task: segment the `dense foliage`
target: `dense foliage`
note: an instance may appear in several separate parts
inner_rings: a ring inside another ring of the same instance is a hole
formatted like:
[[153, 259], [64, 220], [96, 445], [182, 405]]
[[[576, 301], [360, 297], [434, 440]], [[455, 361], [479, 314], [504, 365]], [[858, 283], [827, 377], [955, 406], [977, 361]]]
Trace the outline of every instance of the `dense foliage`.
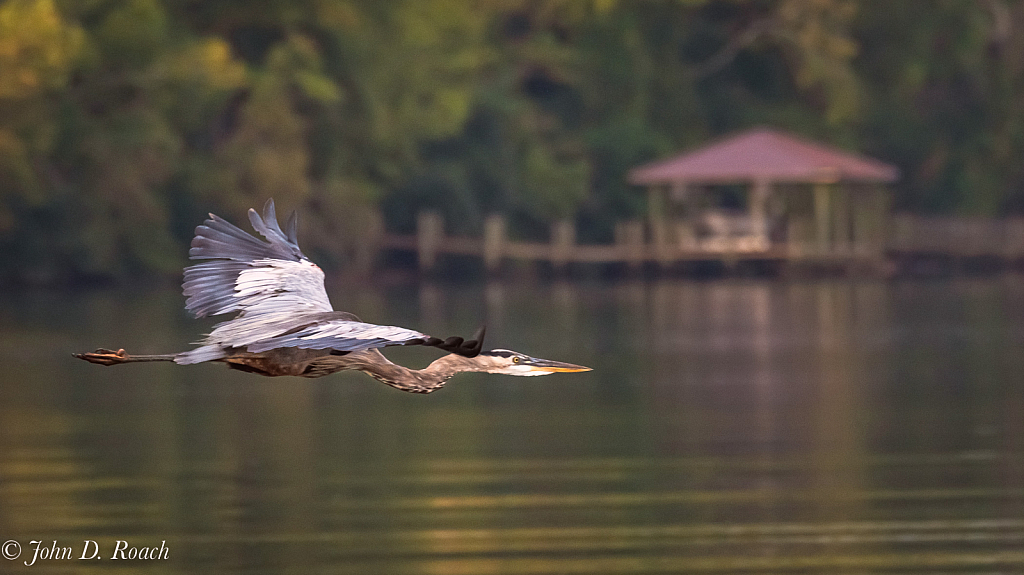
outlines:
[[192, 227], [209, 210], [240, 220], [244, 209], [273, 196], [284, 209], [300, 208], [304, 244], [329, 265], [340, 266], [359, 256], [360, 240], [383, 215], [390, 229], [410, 231], [419, 208], [440, 208], [457, 231], [477, 232], [484, 215], [495, 210], [511, 215], [516, 233], [530, 234], [556, 218], [575, 217], [584, 238], [606, 237], [615, 220], [642, 213], [643, 196], [624, 182], [625, 171], [637, 164], [727, 131], [767, 123], [885, 158], [904, 169], [896, 200], [903, 209], [990, 214], [1024, 210], [1024, 104], [1024, 5], [1007, 1], [889, 0], [389, 0], [4, 0], [0, 7], [0, 278], [36, 281], [177, 271]]

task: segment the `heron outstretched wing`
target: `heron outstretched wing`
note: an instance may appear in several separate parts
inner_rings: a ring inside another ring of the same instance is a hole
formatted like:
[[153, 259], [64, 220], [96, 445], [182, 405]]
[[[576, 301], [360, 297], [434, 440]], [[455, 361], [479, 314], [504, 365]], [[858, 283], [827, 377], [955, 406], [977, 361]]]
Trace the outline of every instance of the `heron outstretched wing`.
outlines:
[[326, 294], [323, 271], [306, 258], [297, 244], [296, 217], [292, 215], [284, 232], [278, 224], [273, 200], [267, 200], [262, 217], [254, 210], [248, 210], [251, 224], [266, 240], [261, 240], [213, 214], [197, 229], [190, 252], [190, 259], [208, 260], [185, 268], [183, 287], [187, 309], [198, 317], [238, 312], [234, 318], [216, 325], [196, 349], [176, 355], [176, 363], [196, 363], [224, 358], [229, 348], [242, 348], [254, 353], [280, 348], [325, 349], [346, 352], [396, 345], [423, 344], [470, 357], [479, 353], [483, 332], [467, 343], [457, 336], [443, 340], [410, 329], [364, 323], [350, 313], [334, 311]]
[[326, 349], [349, 352], [395, 345], [423, 344], [430, 340], [437, 339], [422, 333], [402, 327], [378, 325], [343, 319], [316, 322], [303, 328], [249, 344], [246, 348], [252, 352], [260, 352], [282, 347], [291, 347], [303, 349]]
[[242, 348], [254, 354], [280, 348], [312, 349], [351, 352], [397, 345], [427, 345], [468, 357], [474, 357], [480, 353], [486, 328], [481, 327], [469, 341], [456, 336], [444, 340], [407, 328], [365, 323], [345, 312], [297, 314], [267, 314], [239, 317], [217, 325], [198, 348], [177, 355], [174, 361], [180, 364], [190, 364], [219, 359], [227, 355], [227, 348]]
[[242, 315], [282, 312], [328, 312], [333, 310], [324, 287], [324, 275], [321, 269], [306, 258], [297, 244], [297, 216], [293, 213], [287, 225], [287, 233], [281, 229], [277, 220], [273, 199], [266, 203], [262, 217], [253, 209], [248, 210], [251, 226], [267, 240], [261, 240], [213, 214], [197, 230], [190, 249], [190, 259], [210, 260], [185, 268], [183, 287], [187, 309], [196, 317], [238, 312]]
[[328, 349], [336, 351], [351, 352], [396, 345], [425, 345], [437, 347], [456, 354], [473, 357], [480, 353], [486, 328], [481, 327], [469, 341], [456, 336], [444, 340], [406, 328], [363, 323], [350, 314], [335, 312], [326, 314], [304, 326], [288, 330], [280, 335], [246, 344], [249, 351], [260, 352], [282, 347], [306, 349]]
[[[395, 326], [385, 326], [361, 322], [354, 315], [344, 312], [320, 312], [316, 313], [272, 313], [242, 316], [219, 324], [203, 341], [201, 346], [178, 355], [174, 360], [180, 364], [198, 363], [226, 357], [228, 349], [237, 348], [256, 353], [282, 348], [317, 349], [350, 352], [395, 345], [429, 345], [443, 347], [445, 342], [414, 330]], [[450, 350], [458, 352], [462, 348]]]

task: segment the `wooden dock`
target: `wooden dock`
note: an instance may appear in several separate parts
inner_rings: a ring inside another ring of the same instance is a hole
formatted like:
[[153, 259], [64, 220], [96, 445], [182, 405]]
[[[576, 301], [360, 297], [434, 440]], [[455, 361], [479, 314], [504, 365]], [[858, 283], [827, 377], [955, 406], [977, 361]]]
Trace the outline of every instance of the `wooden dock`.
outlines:
[[[693, 262], [724, 262], [728, 267], [738, 262], [761, 262], [828, 267], [832, 269], [882, 269], [893, 263], [932, 258], [984, 258], [1011, 263], [1024, 262], [1024, 218], [1004, 218], [1000, 219], [931, 217], [896, 215], [891, 217], [882, 234], [868, 241], [853, 242], [835, 238], [825, 243], [815, 239], [758, 245], [736, 241], [669, 241], [670, 234], [653, 230], [641, 220], [623, 221], [616, 228], [614, 243], [599, 245], [576, 243], [574, 226], [569, 220], [552, 223], [548, 242], [511, 240], [507, 237], [505, 220], [500, 215], [486, 218], [482, 238], [445, 235], [443, 218], [434, 211], [419, 214], [417, 235], [383, 235], [380, 245], [381, 249], [416, 252], [420, 270], [426, 272], [436, 268], [439, 258], [450, 255], [480, 258], [487, 272], [497, 272], [507, 260], [549, 264], [556, 272], [575, 264], [620, 265], [636, 270], [649, 266], [664, 267]], [[794, 238], [807, 235], [794, 233]]]
[[932, 217], [900, 214], [892, 217], [887, 242], [889, 253], [897, 256], [928, 255], [945, 256], [957, 258], [989, 258], [1013, 261], [1024, 259], [1024, 217], [992, 218], [970, 217]]

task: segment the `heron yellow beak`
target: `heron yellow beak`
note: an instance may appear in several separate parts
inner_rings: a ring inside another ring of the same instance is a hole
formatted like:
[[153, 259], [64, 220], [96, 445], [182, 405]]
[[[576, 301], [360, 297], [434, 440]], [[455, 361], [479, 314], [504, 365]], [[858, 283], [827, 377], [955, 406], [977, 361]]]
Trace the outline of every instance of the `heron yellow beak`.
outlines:
[[562, 362], [536, 358], [529, 358], [523, 365], [527, 366], [533, 371], [546, 373], [563, 372], [582, 372], [591, 371], [591, 368], [583, 366]]

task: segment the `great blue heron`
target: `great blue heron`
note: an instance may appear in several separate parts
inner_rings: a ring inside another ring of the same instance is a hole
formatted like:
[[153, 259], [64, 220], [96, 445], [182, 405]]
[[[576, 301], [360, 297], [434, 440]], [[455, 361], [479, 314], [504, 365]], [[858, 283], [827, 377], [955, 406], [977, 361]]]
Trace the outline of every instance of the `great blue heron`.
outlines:
[[[324, 288], [324, 272], [302, 254], [297, 242], [296, 213], [291, 214], [285, 233], [278, 224], [273, 200], [267, 200], [262, 217], [252, 208], [248, 213], [252, 227], [267, 240], [262, 241], [214, 214], [197, 228], [190, 250], [190, 259], [208, 260], [185, 268], [183, 287], [187, 308], [196, 318], [236, 312], [236, 317], [218, 324], [192, 351], [158, 355], [130, 355], [122, 350], [100, 349], [74, 356], [99, 365], [161, 361], [188, 364], [217, 361], [239, 370], [270, 376], [319, 377], [343, 370], [360, 370], [388, 385], [407, 392], [429, 393], [438, 389], [459, 372], [481, 372], [533, 377], [558, 372], [590, 371], [587, 367], [531, 357], [514, 351], [499, 349], [480, 352], [485, 329], [481, 328], [469, 342], [457, 336], [442, 340], [410, 329], [364, 323], [351, 313], [334, 311]], [[419, 371], [391, 363], [377, 348], [398, 345], [429, 345], [451, 352]]]

